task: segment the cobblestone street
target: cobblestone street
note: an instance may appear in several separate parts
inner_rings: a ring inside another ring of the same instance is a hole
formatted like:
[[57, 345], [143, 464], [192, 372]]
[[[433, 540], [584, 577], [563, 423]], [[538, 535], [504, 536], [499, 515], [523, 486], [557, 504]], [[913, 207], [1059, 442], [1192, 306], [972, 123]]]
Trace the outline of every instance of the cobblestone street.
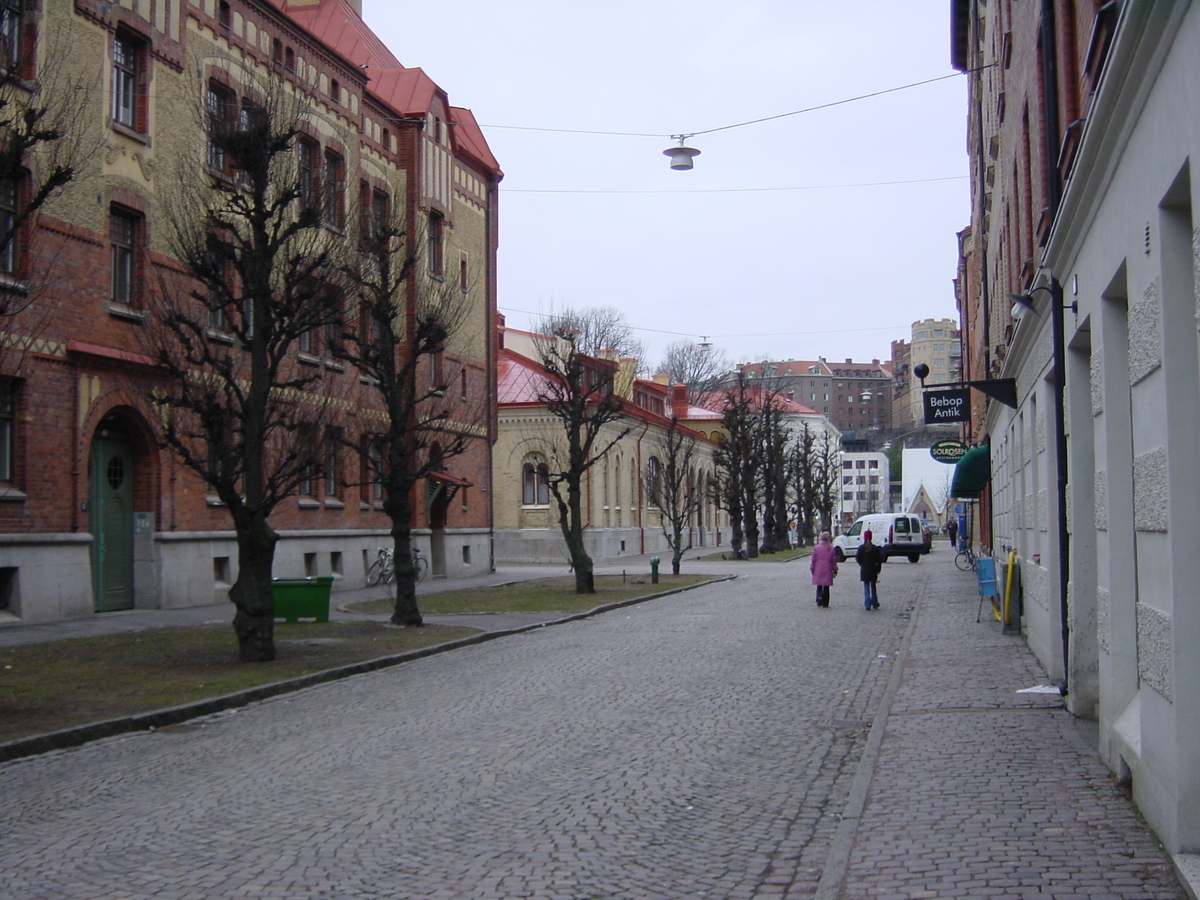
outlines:
[[829, 610], [815, 607], [806, 564], [716, 564], [740, 578], [593, 617], [449, 652], [171, 728], [106, 740], [0, 766], [2, 895], [17, 898], [473, 898], [884, 898], [1002, 897], [1183, 898], [1169, 861], [1086, 744], [1057, 695], [1015, 693], [1045, 680], [1020, 638], [1002, 635], [993, 619], [977, 624], [973, 576], [956, 571], [943, 547], [918, 565], [893, 560], [880, 578], [881, 611], [866, 613], [853, 565], [843, 566]]

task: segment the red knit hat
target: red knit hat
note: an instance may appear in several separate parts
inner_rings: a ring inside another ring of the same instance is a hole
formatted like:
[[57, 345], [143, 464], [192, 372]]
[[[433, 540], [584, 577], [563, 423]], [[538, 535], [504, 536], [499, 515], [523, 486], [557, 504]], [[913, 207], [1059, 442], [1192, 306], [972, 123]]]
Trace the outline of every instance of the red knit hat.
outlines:
[[870, 530], [866, 530], [864, 533], [864, 541], [870, 542], [874, 533]]

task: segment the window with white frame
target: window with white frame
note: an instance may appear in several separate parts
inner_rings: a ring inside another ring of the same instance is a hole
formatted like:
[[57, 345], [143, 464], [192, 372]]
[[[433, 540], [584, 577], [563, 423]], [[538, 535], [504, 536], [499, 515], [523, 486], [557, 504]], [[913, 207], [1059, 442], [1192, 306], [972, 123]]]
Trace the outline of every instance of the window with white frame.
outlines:
[[522, 466], [522, 503], [526, 506], [549, 505], [549, 484], [548, 467], [545, 463], [534, 460], [529, 460]]

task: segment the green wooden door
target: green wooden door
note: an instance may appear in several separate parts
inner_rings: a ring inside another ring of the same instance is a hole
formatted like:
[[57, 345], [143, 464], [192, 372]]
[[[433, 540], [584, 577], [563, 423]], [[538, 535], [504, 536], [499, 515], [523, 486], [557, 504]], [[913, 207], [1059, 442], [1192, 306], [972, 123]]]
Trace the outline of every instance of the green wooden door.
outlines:
[[122, 434], [108, 430], [97, 434], [92, 445], [89, 470], [89, 529], [93, 537], [91, 555], [95, 608], [98, 612], [134, 608], [133, 480], [132, 455], [128, 439]]

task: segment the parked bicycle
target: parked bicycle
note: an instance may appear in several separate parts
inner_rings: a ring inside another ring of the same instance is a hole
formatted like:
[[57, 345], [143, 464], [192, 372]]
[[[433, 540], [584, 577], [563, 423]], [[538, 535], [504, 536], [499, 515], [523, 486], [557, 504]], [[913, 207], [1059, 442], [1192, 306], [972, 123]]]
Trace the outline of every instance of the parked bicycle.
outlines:
[[418, 548], [412, 547], [413, 565], [416, 573], [415, 582], [421, 582], [426, 576], [428, 569], [428, 561], [420, 555]]
[[968, 541], [955, 557], [955, 564], [960, 570], [967, 571], [975, 570], [977, 561], [971, 545]]
[[394, 576], [393, 557], [392, 549], [385, 547], [379, 547], [377, 551], [378, 555], [377, 559], [371, 563], [366, 574], [366, 586], [374, 586], [378, 584], [390, 584]]
[[[378, 557], [367, 570], [366, 579], [367, 586], [374, 586], [378, 584], [391, 584], [395, 576], [395, 570], [393, 560], [393, 552], [391, 548], [381, 547], [377, 549]], [[415, 547], [412, 550], [412, 559], [416, 582], [422, 581], [428, 572], [428, 562], [420, 553], [419, 549]]]

